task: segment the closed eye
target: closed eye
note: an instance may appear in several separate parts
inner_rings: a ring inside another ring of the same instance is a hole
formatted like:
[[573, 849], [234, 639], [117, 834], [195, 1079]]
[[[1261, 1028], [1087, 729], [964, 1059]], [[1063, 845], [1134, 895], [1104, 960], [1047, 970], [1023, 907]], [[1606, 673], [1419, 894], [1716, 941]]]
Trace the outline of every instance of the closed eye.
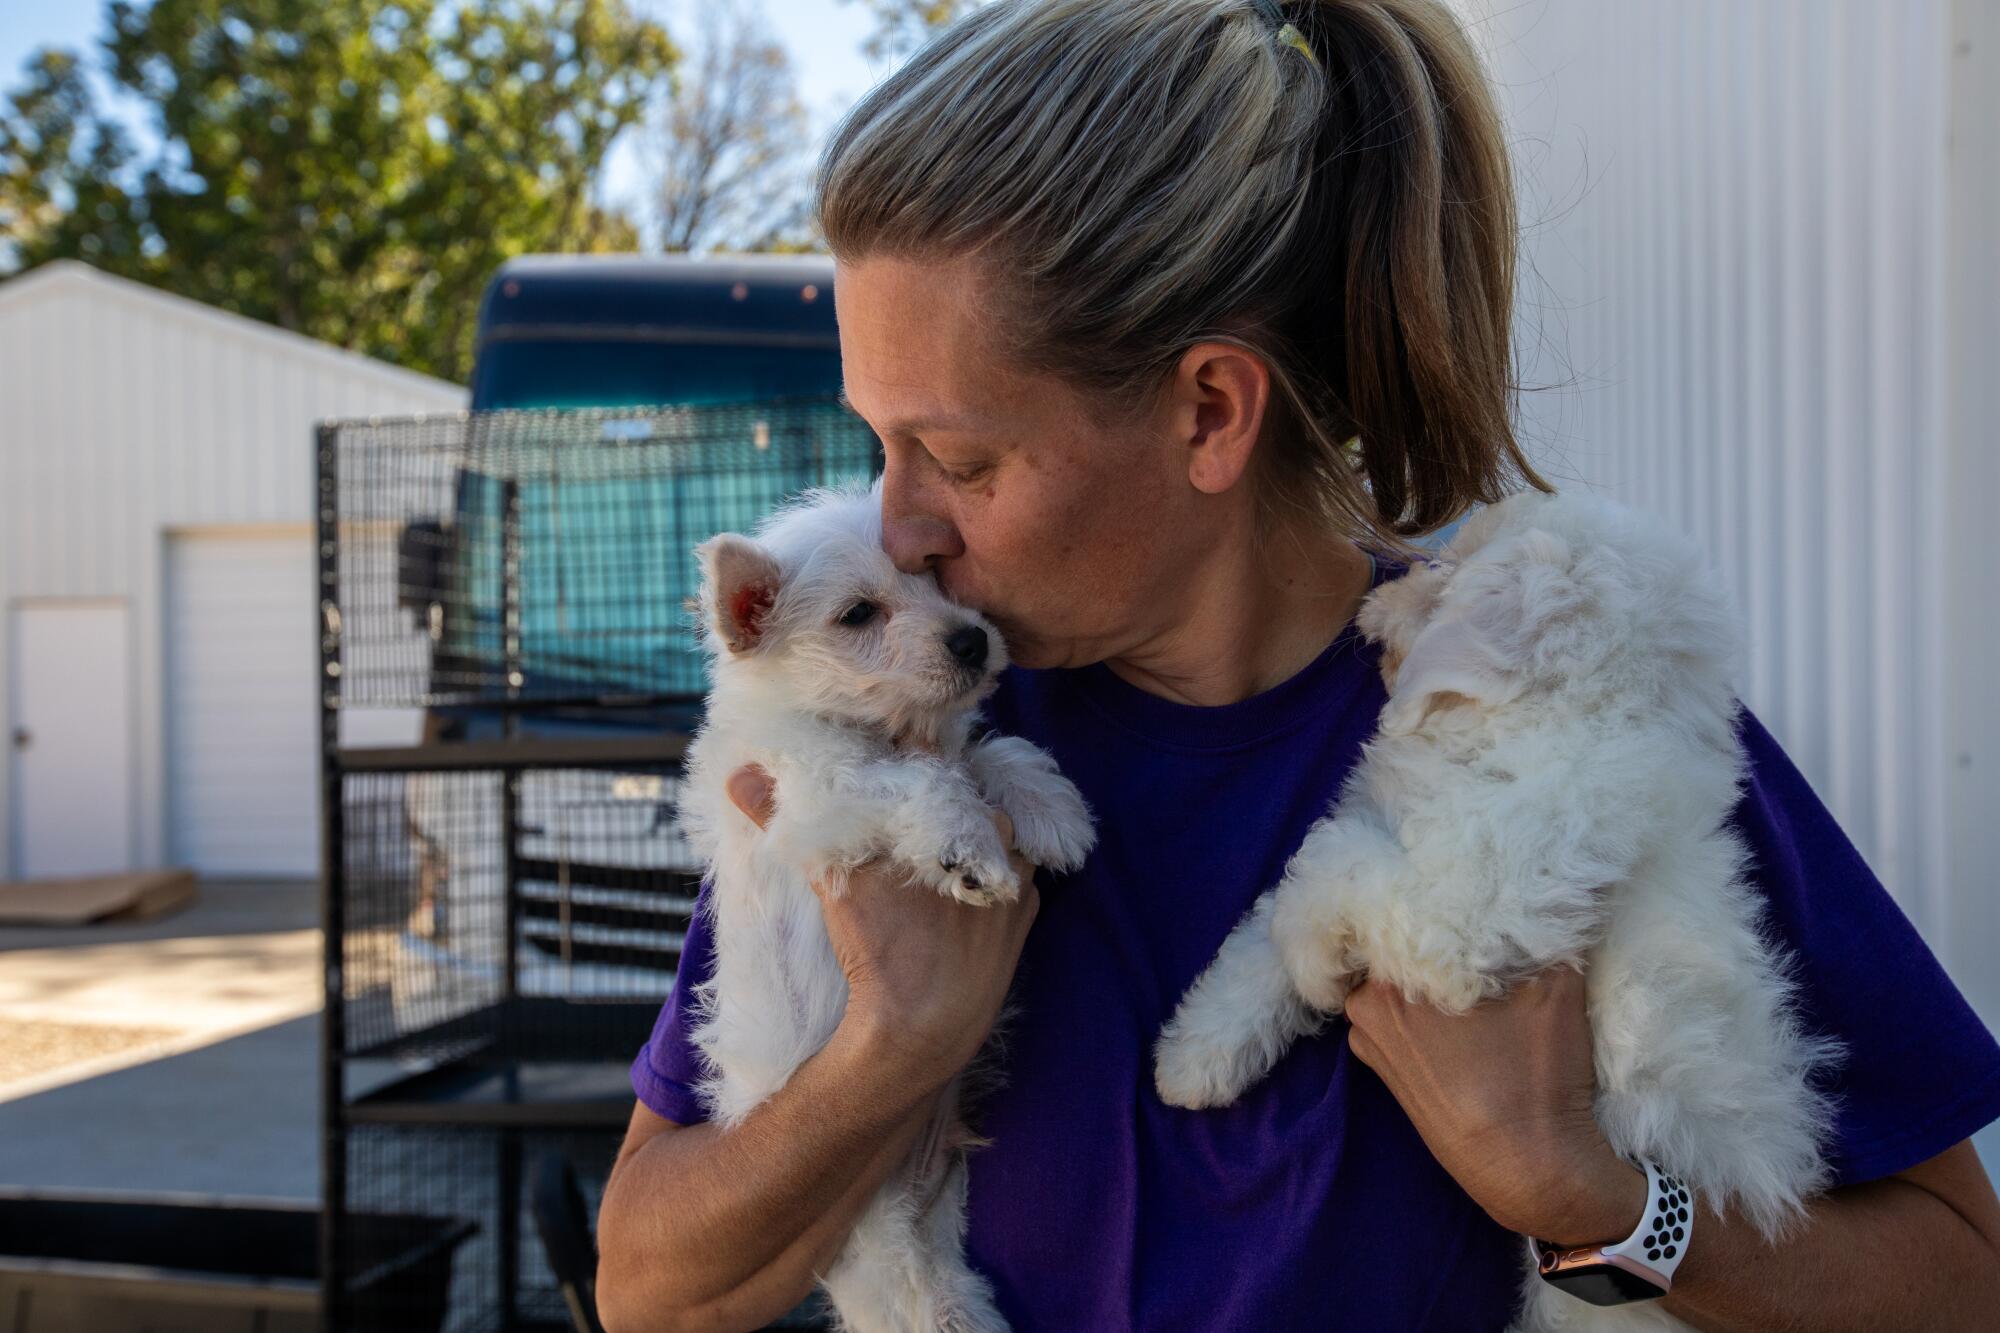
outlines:
[[860, 628], [873, 620], [878, 613], [879, 608], [871, 601], [861, 600], [852, 605], [836, 620], [839, 625], [849, 628]]

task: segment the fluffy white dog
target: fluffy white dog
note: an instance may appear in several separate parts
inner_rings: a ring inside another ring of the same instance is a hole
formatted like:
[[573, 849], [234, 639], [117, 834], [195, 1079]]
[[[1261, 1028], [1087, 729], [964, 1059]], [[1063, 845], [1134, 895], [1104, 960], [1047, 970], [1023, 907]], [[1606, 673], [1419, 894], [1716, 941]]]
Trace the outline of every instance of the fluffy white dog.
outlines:
[[[1227, 1104], [1266, 1072], [1295, 1038], [1319, 1027], [1365, 974], [1449, 1012], [1460, 1012], [1553, 963], [1584, 963], [1599, 1091], [1595, 1114], [1612, 1147], [1682, 1179], [1702, 1203], [1733, 1205], [1775, 1240], [1827, 1179], [1821, 1151], [1830, 1111], [1808, 1077], [1838, 1050], [1800, 1029], [1782, 959], [1758, 932], [1759, 902], [1743, 875], [1748, 852], [1727, 825], [1744, 771], [1733, 729], [1740, 648], [1732, 609], [1697, 547], [1656, 520], [1599, 498], [1526, 492], [1477, 512], [1441, 555], [1369, 594], [1357, 617], [1362, 634], [1380, 646], [1391, 701], [1331, 814], [1315, 824], [1278, 885], [1255, 904], [1187, 994], [1156, 1045], [1156, 1085], [1166, 1102], [1189, 1108]], [[1523, 1316], [1526, 1328], [1683, 1328], [1654, 1304], [1596, 1308], [1541, 1281], [1529, 1271]]]
[[[1020, 888], [988, 809], [996, 805], [1012, 819], [1017, 847], [1036, 864], [1066, 870], [1080, 865], [1096, 836], [1085, 803], [1046, 753], [1018, 737], [967, 742], [976, 711], [1007, 659], [1000, 637], [983, 617], [946, 599], [932, 579], [898, 572], [882, 550], [879, 490], [817, 490], [768, 517], [754, 539], [728, 533], [702, 544], [701, 621], [714, 667], [706, 717], [687, 755], [682, 825], [709, 868], [716, 965], [700, 991], [696, 1042], [713, 1071], [699, 1090], [719, 1123], [737, 1123], [828, 1041], [844, 1011], [848, 993], [808, 877], [828, 871], [836, 892], [845, 872], [873, 857], [889, 857], [935, 890], [975, 905], [1013, 899]], [[962, 1076], [949, 1087], [911, 1159], [879, 1189], [822, 1282], [846, 1326], [862, 1333], [984, 1333], [1005, 1328], [986, 1283], [964, 1263], [965, 1149], [975, 1144], [961, 1113]], [[724, 782], [738, 765], [758, 763], [776, 778], [777, 808], [762, 832], [728, 800]]]

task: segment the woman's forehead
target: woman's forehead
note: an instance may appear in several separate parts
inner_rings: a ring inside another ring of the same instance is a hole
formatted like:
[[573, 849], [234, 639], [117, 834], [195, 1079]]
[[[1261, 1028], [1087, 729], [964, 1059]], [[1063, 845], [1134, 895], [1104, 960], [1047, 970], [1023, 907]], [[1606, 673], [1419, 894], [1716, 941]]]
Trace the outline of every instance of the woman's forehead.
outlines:
[[844, 377], [843, 400], [879, 432], [928, 433], [976, 430], [996, 416], [1014, 414], [1048, 390], [1003, 362], [990, 327], [990, 313], [978, 299], [979, 285], [964, 264], [884, 258], [836, 268], [836, 304]]

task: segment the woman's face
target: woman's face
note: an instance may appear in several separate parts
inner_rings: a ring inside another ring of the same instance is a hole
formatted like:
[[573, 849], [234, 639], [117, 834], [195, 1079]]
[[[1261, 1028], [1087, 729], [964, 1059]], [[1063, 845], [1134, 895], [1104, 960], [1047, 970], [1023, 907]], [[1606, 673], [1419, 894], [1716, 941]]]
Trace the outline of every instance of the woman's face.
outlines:
[[947, 594], [986, 613], [1006, 636], [1014, 661], [1028, 667], [1075, 666], [1121, 656], [1170, 634], [1200, 558], [1216, 538], [1217, 506], [1190, 482], [1186, 450], [1174, 443], [1176, 415], [1169, 404], [1158, 417], [1109, 434], [1093, 429], [1078, 394], [1055, 377], [1021, 374], [1001, 364], [986, 333], [977, 272], [970, 264], [874, 258], [836, 266], [836, 299], [847, 397], [885, 443], [884, 543], [896, 565], [912, 573], [932, 568]]

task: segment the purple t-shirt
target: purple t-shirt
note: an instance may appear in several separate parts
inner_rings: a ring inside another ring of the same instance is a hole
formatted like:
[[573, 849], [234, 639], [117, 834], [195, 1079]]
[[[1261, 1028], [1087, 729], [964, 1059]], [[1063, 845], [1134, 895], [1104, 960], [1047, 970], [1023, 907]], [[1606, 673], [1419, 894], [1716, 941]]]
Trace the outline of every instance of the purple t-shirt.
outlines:
[[[994, 1142], [971, 1156], [968, 1258], [991, 1282], [1016, 1330], [1319, 1330], [1330, 1326], [1461, 1331], [1506, 1326], [1521, 1288], [1522, 1241], [1493, 1222], [1437, 1164], [1381, 1080], [1347, 1051], [1344, 1021], [1296, 1044], [1269, 1075], [1230, 1108], [1193, 1112], [1163, 1105], [1152, 1086], [1150, 1048], [1183, 992], [1335, 799], [1385, 703], [1377, 652], [1351, 626], [1311, 664], [1275, 688], [1226, 707], [1184, 706], [1140, 691], [1101, 665], [1074, 670], [1007, 672], [986, 713], [997, 728], [1049, 748], [1098, 816], [1099, 844], [1081, 872], [1041, 875], [1042, 902], [1015, 977], [1005, 1085], [983, 1105], [979, 1126]], [[1845, 1041], [1849, 1057], [1830, 1085], [1840, 1108], [1832, 1162], [1843, 1185], [1885, 1176], [1933, 1156], [2000, 1116], [2000, 1050], [1789, 758], [1746, 708], [1738, 722], [1751, 773], [1732, 818], [1756, 856], [1753, 876], [1769, 902], [1768, 928], [1795, 951], [1808, 1025]], [[691, 987], [711, 966], [711, 943], [698, 913], [673, 993], [631, 1071], [637, 1097], [661, 1116], [686, 1124], [705, 1117], [692, 1089], [700, 1058], [689, 1041]], [[1378, 580], [1399, 570], [1378, 559]]]

